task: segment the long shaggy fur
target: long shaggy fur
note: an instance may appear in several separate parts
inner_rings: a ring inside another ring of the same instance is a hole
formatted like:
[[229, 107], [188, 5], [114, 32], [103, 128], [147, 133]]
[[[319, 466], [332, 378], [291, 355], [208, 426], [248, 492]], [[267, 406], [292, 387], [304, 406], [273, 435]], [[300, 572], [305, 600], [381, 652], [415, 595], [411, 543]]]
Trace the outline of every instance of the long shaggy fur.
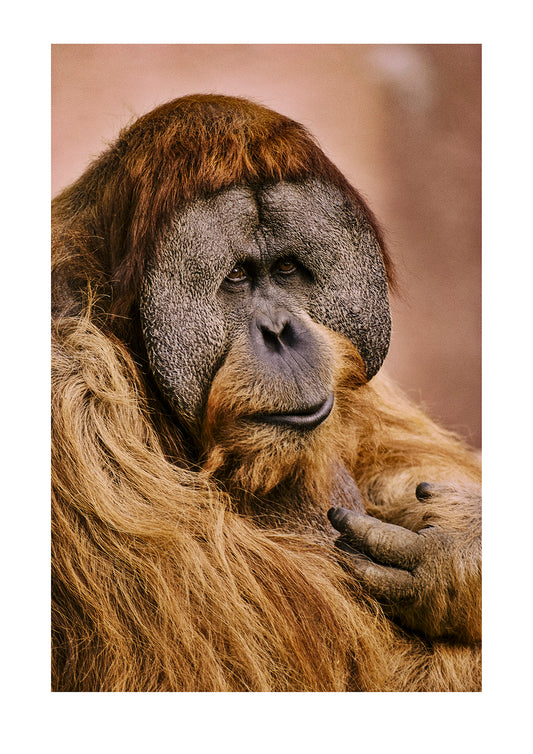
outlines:
[[[331, 545], [334, 537], [326, 522], [332, 467], [341, 460], [356, 479], [367, 509], [373, 514], [416, 531], [432, 522], [468, 534], [469, 521], [479, 512], [437, 499], [427, 506], [412, 506], [413, 490], [424, 479], [458, 482], [454, 494], [464, 500], [480, 478], [477, 463], [457, 439], [439, 428], [380, 378], [365, 384], [361, 358], [347, 341], [327, 331], [323, 333], [335, 356], [335, 410], [304, 447], [295, 440], [281, 445], [274, 429], [249, 431], [241, 406], [262, 410], [263, 395], [247, 392], [237, 343], [216, 376], [209, 397], [203, 447], [199, 453], [154, 392], [136, 336], [136, 295], [144, 264], [173, 208], [198, 195], [236, 183], [318, 176], [342, 186], [355, 203], [361, 200], [298, 124], [242, 100], [193, 96], [169, 104], [138, 121], [84, 176], [54, 202], [53, 436], [53, 689], [64, 691], [465, 691], [480, 687], [480, 656], [476, 626], [463, 639], [427, 638], [448, 605], [435, 605], [424, 639], [399, 627], [357, 586]], [[228, 114], [221, 119], [217, 105], [223, 99]]]

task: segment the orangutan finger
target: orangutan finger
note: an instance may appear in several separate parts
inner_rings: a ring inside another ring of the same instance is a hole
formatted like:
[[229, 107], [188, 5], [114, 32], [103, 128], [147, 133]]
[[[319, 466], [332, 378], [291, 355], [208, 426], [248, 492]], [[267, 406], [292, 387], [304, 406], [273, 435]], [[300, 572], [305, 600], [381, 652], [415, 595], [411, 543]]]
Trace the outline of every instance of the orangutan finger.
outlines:
[[416, 486], [415, 494], [418, 500], [422, 502], [423, 501], [431, 499], [432, 495], [433, 487], [434, 486], [427, 482], [421, 482]]
[[333, 526], [348, 540], [349, 544], [357, 550], [386, 565], [409, 569], [416, 565], [420, 557], [423, 543], [418, 534], [397, 525], [385, 523], [371, 516], [357, 514], [342, 508], [332, 508], [328, 513], [328, 517]]
[[425, 481], [418, 484], [415, 491], [416, 498], [421, 502], [425, 502], [437, 496], [444, 496], [453, 494], [457, 492], [457, 488], [447, 484], [430, 483]]
[[370, 594], [380, 601], [385, 601], [395, 604], [399, 602], [413, 600], [416, 595], [415, 577], [407, 570], [383, 566], [356, 552], [341, 538], [335, 542], [335, 546], [349, 556], [350, 570]]

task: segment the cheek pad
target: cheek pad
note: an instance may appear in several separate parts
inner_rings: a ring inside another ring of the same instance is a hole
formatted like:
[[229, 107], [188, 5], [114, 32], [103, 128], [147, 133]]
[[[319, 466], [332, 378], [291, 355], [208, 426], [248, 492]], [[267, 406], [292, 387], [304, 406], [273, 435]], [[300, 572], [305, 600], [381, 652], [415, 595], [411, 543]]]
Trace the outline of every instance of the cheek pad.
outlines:
[[227, 337], [226, 320], [217, 300], [217, 293], [221, 283], [231, 266], [235, 250], [243, 242], [241, 226], [256, 211], [248, 191], [233, 190], [208, 200], [198, 200], [176, 217], [158, 246], [156, 257], [146, 271], [140, 302], [142, 328], [150, 365], [155, 379], [164, 395], [181, 418], [190, 425], [196, 423], [202, 414], [210, 384], [223, 356]]
[[360, 213], [347, 206], [338, 190], [315, 181], [310, 181], [299, 185], [277, 184], [266, 192], [264, 198], [265, 211], [274, 241], [281, 249], [285, 244], [297, 250], [297, 256], [313, 275], [314, 281], [308, 301], [308, 312], [312, 318], [349, 339], [357, 348], [365, 363], [368, 380], [372, 378], [382, 365], [389, 347], [391, 324], [386, 275], [378, 244], [372, 228]]
[[150, 366], [155, 379], [164, 395], [180, 417], [191, 426], [201, 414], [214, 373], [222, 356], [226, 335], [222, 316], [213, 297], [197, 286], [186, 286], [169, 276], [152, 272], [147, 277], [143, 286], [141, 301], [141, 323]]
[[379, 370], [387, 354], [391, 332], [391, 322], [386, 275], [375, 237], [370, 227], [360, 223], [343, 237], [343, 242], [336, 245], [335, 259], [326, 278], [320, 279], [310, 302], [310, 314], [324, 325], [345, 336], [356, 346], [365, 363], [368, 380], [372, 378]]

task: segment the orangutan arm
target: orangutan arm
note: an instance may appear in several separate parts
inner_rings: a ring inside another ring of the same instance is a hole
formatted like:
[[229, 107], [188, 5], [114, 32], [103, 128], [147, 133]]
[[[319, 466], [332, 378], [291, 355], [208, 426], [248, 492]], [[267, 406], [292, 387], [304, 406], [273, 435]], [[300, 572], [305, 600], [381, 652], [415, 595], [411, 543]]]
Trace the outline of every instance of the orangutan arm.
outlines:
[[[348, 555], [352, 572], [373, 596], [384, 605], [387, 613], [407, 628], [421, 632], [430, 637], [452, 637], [468, 643], [479, 641], [481, 633], [481, 538], [470, 531], [466, 537], [459, 532], [448, 530], [439, 525], [429, 526], [417, 532], [394, 524], [390, 524], [368, 515], [355, 513], [344, 508], [332, 508], [329, 513], [330, 522], [342, 534], [335, 545]], [[454, 493], [434, 487], [434, 495], [450, 497]]]
[[452, 436], [434, 425], [430, 420], [396, 395], [393, 409], [387, 400], [381, 400], [382, 412], [373, 435], [365, 439], [365, 448], [351, 474], [358, 480], [353, 485], [351, 495], [355, 500], [363, 498], [366, 512], [345, 502], [350, 495], [349, 484], [343, 476], [343, 495], [332, 495], [333, 508], [327, 513], [331, 523], [341, 534], [335, 545], [346, 554], [350, 569], [368, 592], [381, 602], [388, 614], [406, 628], [424, 633], [428, 637], [450, 637], [469, 643], [479, 641], [481, 633], [481, 499], [477, 459]]

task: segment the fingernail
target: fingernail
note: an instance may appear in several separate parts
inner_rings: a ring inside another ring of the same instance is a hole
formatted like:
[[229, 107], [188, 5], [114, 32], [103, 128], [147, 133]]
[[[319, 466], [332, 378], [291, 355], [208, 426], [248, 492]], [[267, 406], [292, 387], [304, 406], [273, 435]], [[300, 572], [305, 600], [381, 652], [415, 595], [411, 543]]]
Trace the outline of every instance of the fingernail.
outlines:
[[432, 485], [427, 482], [422, 482], [418, 484], [415, 493], [417, 498], [421, 501], [430, 499], [432, 495]]
[[328, 511], [328, 517], [334, 528], [340, 530], [349, 512], [348, 510], [342, 507], [332, 508]]
[[328, 510], [327, 515], [327, 516], [331, 523], [338, 509], [334, 507], [333, 507]]

